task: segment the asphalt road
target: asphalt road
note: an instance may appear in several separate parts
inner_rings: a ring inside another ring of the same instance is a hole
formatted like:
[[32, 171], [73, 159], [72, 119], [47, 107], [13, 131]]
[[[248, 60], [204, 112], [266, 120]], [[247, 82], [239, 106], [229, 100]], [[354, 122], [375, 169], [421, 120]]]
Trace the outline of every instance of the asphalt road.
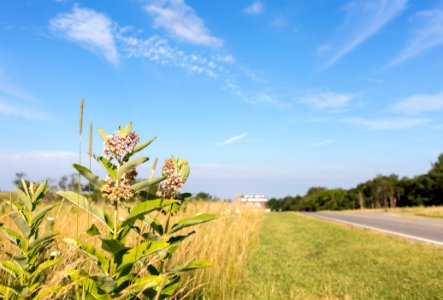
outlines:
[[381, 213], [346, 213], [315, 212], [311, 213], [304, 213], [307, 215], [333, 221], [366, 228], [400, 236], [407, 238], [435, 244], [443, 246], [443, 220], [411, 217], [405, 217], [390, 213], [385, 212]]

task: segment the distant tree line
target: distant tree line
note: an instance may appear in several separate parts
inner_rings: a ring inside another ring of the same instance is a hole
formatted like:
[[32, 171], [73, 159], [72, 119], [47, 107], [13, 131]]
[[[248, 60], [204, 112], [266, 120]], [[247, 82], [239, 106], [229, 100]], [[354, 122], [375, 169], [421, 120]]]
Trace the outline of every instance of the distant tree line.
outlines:
[[436, 162], [431, 164], [431, 169], [425, 174], [409, 178], [405, 177], [399, 178], [397, 174], [387, 175], [378, 175], [374, 178], [368, 181], [359, 184], [355, 187], [347, 190], [342, 188], [330, 189], [322, 187], [311, 187], [304, 196], [288, 196], [279, 199], [273, 198], [269, 200], [268, 205], [270, 209], [286, 211], [290, 210], [299, 211], [335, 210], [368, 208], [379, 208], [413, 206], [422, 206], [443, 205], [443, 154], [441, 154]]

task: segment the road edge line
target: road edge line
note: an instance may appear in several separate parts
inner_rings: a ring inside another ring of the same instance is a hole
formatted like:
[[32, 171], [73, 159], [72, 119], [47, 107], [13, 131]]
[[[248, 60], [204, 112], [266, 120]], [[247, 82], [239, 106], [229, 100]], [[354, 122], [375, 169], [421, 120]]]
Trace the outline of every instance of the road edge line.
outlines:
[[322, 219], [325, 219], [340, 223], [346, 224], [352, 226], [360, 227], [385, 233], [402, 237], [409, 239], [415, 240], [440, 246], [443, 247], [443, 242], [441, 242], [433, 240], [410, 235], [396, 232], [366, 225], [359, 224], [347, 221], [340, 220], [329, 217], [327, 217], [322, 215], [306, 214], [302, 214], [305, 215], [310, 216]]

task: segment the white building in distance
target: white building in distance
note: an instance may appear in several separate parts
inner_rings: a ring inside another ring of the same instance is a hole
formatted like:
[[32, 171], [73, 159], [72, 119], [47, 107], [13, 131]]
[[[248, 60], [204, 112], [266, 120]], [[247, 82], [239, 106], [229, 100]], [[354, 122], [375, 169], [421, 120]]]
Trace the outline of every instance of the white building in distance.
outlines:
[[266, 206], [268, 199], [263, 195], [248, 195], [236, 194], [235, 198], [235, 202], [237, 202], [246, 205], [250, 207], [262, 208], [266, 208]]

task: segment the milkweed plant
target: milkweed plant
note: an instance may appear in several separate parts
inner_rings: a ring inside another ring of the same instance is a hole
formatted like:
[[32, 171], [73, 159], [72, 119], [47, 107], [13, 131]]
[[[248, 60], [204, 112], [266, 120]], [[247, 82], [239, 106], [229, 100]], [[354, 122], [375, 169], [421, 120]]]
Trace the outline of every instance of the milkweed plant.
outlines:
[[[87, 241], [77, 238], [64, 238], [62, 242], [75, 249], [79, 255], [89, 258], [95, 267], [73, 269], [66, 271], [66, 278], [75, 288], [75, 293], [70, 294], [77, 299], [164, 299], [174, 296], [181, 286], [182, 273], [210, 266], [208, 262], [195, 260], [189, 261], [183, 265], [175, 265], [171, 259], [178, 254], [181, 244], [195, 233], [190, 227], [213, 220], [218, 216], [211, 214], [198, 214], [192, 217], [179, 219], [175, 216], [184, 206], [192, 194], [180, 192], [189, 175], [190, 167], [186, 160], [172, 156], [165, 161], [159, 177], [154, 177], [152, 168], [150, 176], [144, 180], [136, 180], [137, 169], [149, 160], [146, 156], [136, 156], [153, 142], [155, 138], [141, 142], [137, 133], [132, 130], [132, 124], [128, 123], [124, 128], [119, 126], [117, 131], [109, 135], [99, 127], [98, 132], [104, 143], [103, 154], [98, 156], [92, 155], [105, 172], [106, 176], [102, 178], [96, 175], [88, 168], [80, 164], [72, 165], [101, 195], [109, 209], [95, 205], [88, 195], [72, 191], [58, 191], [57, 194], [97, 220], [101, 225], [93, 223], [86, 231], [87, 235], [98, 239], [102, 247], [96, 247]], [[62, 258], [51, 256], [50, 251], [56, 242], [58, 233], [50, 231], [40, 236], [39, 228], [47, 213], [54, 208], [55, 203], [38, 209], [44, 196], [48, 191], [45, 183], [27, 183], [23, 180], [23, 189], [17, 189], [17, 195], [22, 203], [13, 203], [14, 214], [10, 218], [19, 231], [9, 228], [4, 224], [0, 224], [0, 228], [18, 251], [14, 253], [6, 253], [10, 260], [0, 260], [0, 268], [10, 275], [10, 284], [0, 284], [0, 298], [9, 299], [32, 299], [49, 297], [50, 293], [58, 291], [62, 287], [56, 286], [49, 290], [41, 288], [50, 270], [59, 263]], [[118, 215], [119, 210], [126, 210], [128, 214], [124, 217]]]

